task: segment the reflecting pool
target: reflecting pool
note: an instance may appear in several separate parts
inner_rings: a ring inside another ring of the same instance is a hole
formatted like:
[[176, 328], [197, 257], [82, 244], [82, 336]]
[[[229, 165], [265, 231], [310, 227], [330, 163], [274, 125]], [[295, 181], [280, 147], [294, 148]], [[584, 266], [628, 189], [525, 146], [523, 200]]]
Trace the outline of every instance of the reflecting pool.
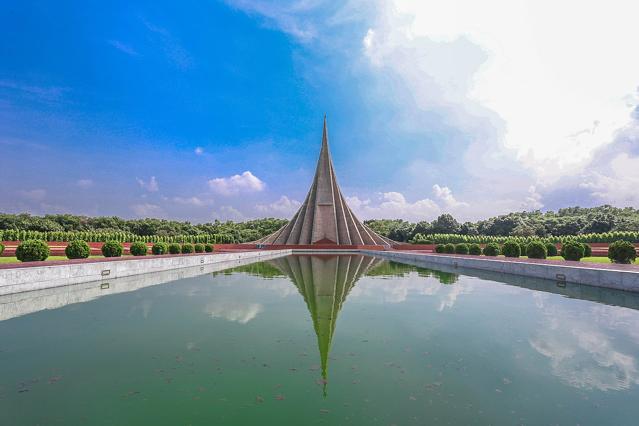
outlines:
[[133, 424], [178, 425], [321, 424], [340, 425], [508, 424], [635, 425], [639, 414], [639, 297], [633, 294], [494, 274], [473, 276], [471, 271], [434, 270], [357, 255], [290, 256], [216, 272], [198, 268], [0, 297], [0, 425], [118, 425]]

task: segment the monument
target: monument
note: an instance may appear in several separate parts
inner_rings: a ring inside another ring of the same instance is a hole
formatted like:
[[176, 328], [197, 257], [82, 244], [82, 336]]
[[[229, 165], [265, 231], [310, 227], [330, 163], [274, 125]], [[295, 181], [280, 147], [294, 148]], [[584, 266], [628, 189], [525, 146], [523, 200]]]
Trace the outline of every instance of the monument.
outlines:
[[320, 153], [314, 178], [310, 189], [302, 206], [288, 223], [274, 233], [257, 241], [258, 244], [285, 245], [311, 245], [315, 244], [330, 245], [370, 245], [393, 246], [395, 242], [378, 234], [358, 220], [349, 207], [338, 185], [329, 149], [326, 117], [324, 117], [323, 133]]

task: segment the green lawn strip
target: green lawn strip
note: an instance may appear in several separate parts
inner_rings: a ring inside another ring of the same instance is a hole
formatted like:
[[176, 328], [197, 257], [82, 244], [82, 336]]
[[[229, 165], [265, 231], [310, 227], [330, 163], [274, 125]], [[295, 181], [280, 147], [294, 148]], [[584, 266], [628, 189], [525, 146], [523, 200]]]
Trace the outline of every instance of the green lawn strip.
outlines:
[[[581, 259], [582, 262], [595, 263], [611, 263], [610, 259], [607, 257], [596, 257], [592, 256], [594, 257], [586, 257]], [[546, 258], [549, 260], [557, 260], [564, 261], [563, 257], [559, 256], [551, 256]], [[635, 259], [635, 264], [639, 264], [639, 258]], [[523, 259], [527, 259], [527, 256], [522, 256], [519, 258]], [[503, 255], [499, 257], [504, 257]]]

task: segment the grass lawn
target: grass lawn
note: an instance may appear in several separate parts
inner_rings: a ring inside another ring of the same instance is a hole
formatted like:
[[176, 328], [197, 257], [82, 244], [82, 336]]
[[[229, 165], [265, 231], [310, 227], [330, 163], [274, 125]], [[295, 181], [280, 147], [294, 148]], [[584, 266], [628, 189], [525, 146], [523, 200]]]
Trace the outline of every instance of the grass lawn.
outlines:
[[[586, 257], [581, 259], [582, 262], [597, 263], [611, 263], [610, 259], [607, 257]], [[564, 260], [563, 257], [559, 256], [550, 256], [546, 259], [553, 260]], [[639, 258], [635, 259], [635, 264], [639, 264]], [[526, 256], [522, 256], [521, 258], [527, 258]]]
[[[22, 263], [14, 256], [12, 257], [0, 257], [0, 264], [13, 263]], [[49, 261], [64, 260], [68, 260], [66, 256], [50, 256], [45, 260]], [[92, 255], [94, 256], [90, 256], [90, 258], [103, 258], [103, 256], [99, 255]]]

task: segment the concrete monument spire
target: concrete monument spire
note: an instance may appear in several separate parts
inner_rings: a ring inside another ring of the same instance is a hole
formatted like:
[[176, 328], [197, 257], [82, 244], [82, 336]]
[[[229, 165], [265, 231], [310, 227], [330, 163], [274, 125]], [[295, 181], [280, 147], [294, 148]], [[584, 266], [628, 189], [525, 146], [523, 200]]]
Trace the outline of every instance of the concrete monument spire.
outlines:
[[326, 115], [324, 121], [321, 149], [313, 182], [304, 203], [293, 217], [289, 223], [274, 233], [258, 241], [258, 244], [293, 245], [328, 244], [345, 245], [393, 245], [393, 241], [379, 235], [359, 221], [348, 206], [337, 182], [329, 147]]

